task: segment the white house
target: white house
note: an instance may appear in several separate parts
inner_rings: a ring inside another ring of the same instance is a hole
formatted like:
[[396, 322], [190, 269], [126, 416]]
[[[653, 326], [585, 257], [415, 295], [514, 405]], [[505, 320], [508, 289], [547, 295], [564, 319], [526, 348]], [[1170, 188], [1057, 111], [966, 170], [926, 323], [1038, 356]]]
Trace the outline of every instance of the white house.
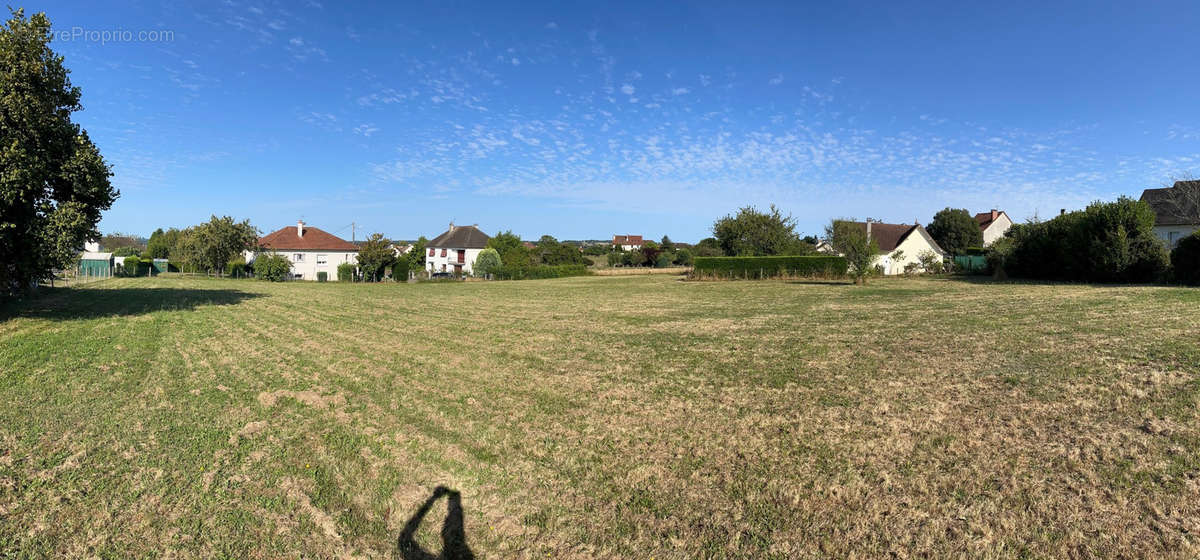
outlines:
[[[881, 252], [874, 262], [875, 266], [882, 268], [885, 275], [903, 274], [907, 265], [911, 263], [919, 264], [919, 258], [922, 253], [929, 252], [935, 255], [937, 262], [941, 262], [948, 256], [921, 225], [890, 224], [871, 221], [854, 223], [866, 231], [868, 237], [875, 240]], [[827, 242], [818, 245], [818, 250], [830, 253], [834, 252]]]
[[1156, 216], [1154, 232], [1170, 249], [1174, 248], [1179, 240], [1200, 229], [1200, 180], [1178, 181], [1170, 188], [1145, 189], [1140, 200], [1148, 203], [1154, 211]]
[[618, 247], [623, 251], [629, 251], [641, 249], [644, 243], [642, 235], [614, 235], [612, 243], [614, 247]]
[[1013, 224], [1006, 212], [992, 209], [989, 212], [976, 214], [975, 219], [979, 225], [983, 236], [983, 247], [989, 246], [1004, 235]]
[[431, 274], [441, 272], [453, 273], [457, 275], [471, 275], [473, 265], [480, 252], [486, 248], [490, 237], [478, 229], [477, 225], [463, 226], [456, 226], [452, 221], [447, 231], [427, 243], [426, 270]]
[[[317, 228], [308, 226], [302, 221], [298, 221], [296, 226], [288, 226], [267, 235], [259, 239], [259, 245], [267, 251], [277, 253], [288, 259], [292, 266], [291, 272], [294, 278], [313, 281], [318, 280], [319, 272], [325, 272], [328, 281], [337, 281], [337, 267], [344, 263], [357, 263], [358, 247], [351, 243]], [[247, 254], [247, 261], [252, 262], [255, 254]]]

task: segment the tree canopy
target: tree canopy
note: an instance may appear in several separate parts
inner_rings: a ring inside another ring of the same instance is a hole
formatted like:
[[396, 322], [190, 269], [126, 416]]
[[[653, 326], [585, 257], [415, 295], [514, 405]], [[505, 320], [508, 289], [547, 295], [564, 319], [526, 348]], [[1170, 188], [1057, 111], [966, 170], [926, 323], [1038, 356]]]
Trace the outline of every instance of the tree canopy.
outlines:
[[762, 212], [751, 206], [743, 207], [734, 215], [728, 215], [716, 221], [712, 227], [716, 243], [725, 255], [736, 256], [802, 255], [813, 252], [813, 247], [803, 242], [795, 231], [796, 221], [791, 215], [783, 216], [775, 205], [771, 205], [768, 212]]
[[380, 233], [374, 233], [360, 246], [357, 258], [358, 265], [365, 280], [377, 280], [383, 277], [385, 269], [395, 261], [395, 252], [390, 241]]
[[223, 271], [226, 264], [244, 251], [256, 248], [259, 232], [246, 220], [236, 223], [232, 217], [226, 216], [219, 218], [213, 215], [209, 221], [192, 227], [182, 231], [176, 250], [179, 254], [179, 261], [198, 270]]
[[857, 283], [866, 284], [866, 277], [870, 272], [876, 256], [880, 253], [877, 241], [867, 235], [866, 229], [851, 220], [835, 220], [826, 228], [826, 235], [833, 249], [845, 258], [849, 267], [848, 271]]
[[510, 230], [498, 233], [489, 239], [488, 247], [495, 249], [499, 254], [503, 263], [509, 267], [526, 268], [532, 265], [532, 256], [530, 252], [524, 245], [523, 241]]
[[927, 229], [930, 235], [944, 251], [953, 255], [964, 254], [967, 248], [982, 246], [983, 242], [982, 232], [978, 223], [967, 209], [959, 209], [945, 208], [935, 214]]
[[110, 185], [111, 170], [84, 130], [70, 119], [73, 112], [80, 110], [80, 89], [71, 84], [62, 57], [51, 50], [52, 24], [42, 12], [26, 18], [22, 9], [15, 9], [0, 30], [0, 116], [4, 122], [0, 129], [0, 233], [0, 294], [26, 291], [57, 268], [70, 266], [87, 240], [100, 237], [96, 227], [103, 211], [108, 210], [120, 193]]

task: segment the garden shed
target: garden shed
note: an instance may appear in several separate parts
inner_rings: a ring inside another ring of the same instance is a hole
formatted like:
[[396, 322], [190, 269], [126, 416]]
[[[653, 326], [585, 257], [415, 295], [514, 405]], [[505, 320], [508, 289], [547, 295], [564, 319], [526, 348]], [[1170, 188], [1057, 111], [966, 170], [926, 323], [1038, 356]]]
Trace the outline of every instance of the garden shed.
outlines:
[[113, 267], [113, 254], [108, 252], [84, 252], [81, 256], [78, 268], [78, 275], [88, 277], [106, 277], [112, 275]]

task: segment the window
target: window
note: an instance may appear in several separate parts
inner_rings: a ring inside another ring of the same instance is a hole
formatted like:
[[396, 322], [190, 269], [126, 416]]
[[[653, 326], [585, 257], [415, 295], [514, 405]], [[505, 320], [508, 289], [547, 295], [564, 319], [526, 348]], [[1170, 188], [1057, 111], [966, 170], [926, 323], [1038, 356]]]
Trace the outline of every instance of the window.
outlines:
[[327, 255], [318, 254], [316, 257], [316, 264], [319, 265], [326, 265], [327, 263]]
[[431, 257], [435, 256], [435, 249], [431, 247], [428, 251], [428, 256]]
[[295, 253], [297, 254], [293, 254], [293, 262], [303, 262], [304, 260], [304, 254], [302, 253]]
[[441, 251], [441, 257], [446, 257], [447, 255], [447, 249], [443, 248]]
[[1180, 232], [1176, 231], [1168, 232], [1168, 237], [1167, 239], [1169, 248], [1174, 248], [1177, 244], [1179, 240], [1180, 236]]

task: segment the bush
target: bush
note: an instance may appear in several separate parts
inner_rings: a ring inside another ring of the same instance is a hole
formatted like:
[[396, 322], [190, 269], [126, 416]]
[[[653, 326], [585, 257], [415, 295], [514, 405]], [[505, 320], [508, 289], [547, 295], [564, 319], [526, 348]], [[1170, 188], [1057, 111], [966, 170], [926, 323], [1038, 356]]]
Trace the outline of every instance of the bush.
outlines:
[[261, 254], [256, 257], [253, 264], [254, 273], [258, 279], [275, 282], [279, 282], [288, 280], [291, 273], [291, 264], [286, 257], [273, 253], [268, 254]]
[[655, 267], [659, 268], [663, 268], [670, 267], [674, 263], [675, 257], [674, 255], [668, 252], [661, 252], [657, 257], [655, 263]]
[[505, 265], [493, 271], [493, 277], [499, 280], [514, 280], [559, 278], [588, 275], [590, 273], [586, 265], [541, 265], [530, 267], [520, 267]]
[[348, 282], [353, 281], [357, 268], [355, 264], [351, 263], [341, 263], [337, 269], [337, 277], [339, 282]]
[[502, 267], [502, 261], [499, 253], [496, 249], [490, 248], [486, 248], [480, 252], [472, 266], [472, 273], [478, 277], [483, 277]]
[[680, 249], [676, 252], [675, 259], [675, 264], [682, 266], [692, 266], [693, 262], [693, 254], [687, 249]]
[[225, 270], [225, 275], [232, 277], [245, 277], [253, 270], [246, 264], [244, 257], [237, 257], [227, 263]]
[[1181, 239], [1171, 253], [1170, 258], [1176, 281], [1191, 285], [1200, 285], [1200, 230], [1190, 235]]
[[837, 256], [767, 256], [763, 257], [695, 257], [693, 275], [733, 278], [767, 278], [779, 276], [796, 276], [841, 277], [846, 275], [848, 266], [845, 258]]
[[140, 258], [136, 256], [126, 256], [122, 262], [123, 264], [123, 272], [125, 276], [129, 276], [131, 277], [144, 275], [144, 272], [142, 262]]
[[612, 252], [607, 254], [607, 264], [610, 266], [617, 266], [625, 264], [625, 257], [624, 253], [618, 252]]
[[1003, 264], [1008, 275], [1027, 278], [1095, 282], [1148, 282], [1158, 279], [1167, 269], [1168, 258], [1164, 247], [1153, 233], [1154, 213], [1148, 204], [1125, 197], [1113, 202], [1095, 202], [1084, 210], [1061, 215], [1049, 221], [1016, 225], [1006, 234], [1013, 239], [1013, 247]]
[[409, 259], [402, 256], [394, 262], [391, 268], [391, 276], [393, 281], [402, 282], [407, 281], [410, 268], [410, 259]]

